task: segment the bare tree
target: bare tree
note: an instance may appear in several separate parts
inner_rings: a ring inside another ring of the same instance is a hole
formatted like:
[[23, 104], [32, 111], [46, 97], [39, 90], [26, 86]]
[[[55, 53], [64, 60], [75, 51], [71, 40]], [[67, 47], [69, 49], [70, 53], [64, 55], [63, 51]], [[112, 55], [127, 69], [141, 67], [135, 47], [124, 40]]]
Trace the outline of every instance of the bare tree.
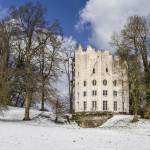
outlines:
[[35, 89], [34, 86], [35, 83], [34, 80], [35, 79], [37, 74], [34, 73], [34, 64], [33, 66], [34, 61], [37, 56], [41, 51], [41, 49], [46, 46], [45, 45], [49, 39], [49, 36], [47, 36], [41, 40], [41, 35], [45, 34], [44, 31], [45, 30], [49, 31], [49, 27], [46, 22], [44, 18], [45, 13], [45, 9], [39, 4], [34, 4], [31, 2], [28, 3], [23, 5], [18, 8], [12, 8], [10, 11], [10, 17], [16, 22], [16, 26], [14, 27], [15, 31], [17, 28], [17, 33], [15, 44], [15, 51], [17, 56], [22, 58], [19, 60], [23, 61], [23, 63], [25, 67], [24, 71], [25, 87], [25, 115], [24, 120], [29, 120], [29, 111], [33, 93]]
[[64, 69], [65, 75], [66, 73], [68, 88], [68, 97], [70, 104], [70, 113], [73, 113], [73, 107], [74, 91], [74, 65], [75, 57], [74, 59], [75, 55], [76, 43], [71, 39], [67, 39], [64, 41], [64, 45], [62, 47], [63, 51], [63, 55], [64, 61], [63, 60]]
[[[58, 76], [60, 72], [60, 64], [61, 60], [60, 51], [61, 42], [60, 35], [61, 35], [60, 28], [58, 25], [59, 24], [53, 24], [53, 25], [50, 32], [49, 30], [49, 34], [46, 33], [45, 37], [48, 36], [49, 36], [47, 43], [41, 50], [41, 51], [37, 58], [37, 62], [39, 70], [39, 81], [38, 79], [39, 84], [39, 88], [41, 95], [41, 111], [43, 111], [45, 110], [44, 105], [46, 98], [49, 92], [47, 92], [48, 89], [52, 89], [53, 87], [54, 81], [55, 83], [58, 78]], [[55, 27], [55, 30], [53, 30], [53, 27]]]

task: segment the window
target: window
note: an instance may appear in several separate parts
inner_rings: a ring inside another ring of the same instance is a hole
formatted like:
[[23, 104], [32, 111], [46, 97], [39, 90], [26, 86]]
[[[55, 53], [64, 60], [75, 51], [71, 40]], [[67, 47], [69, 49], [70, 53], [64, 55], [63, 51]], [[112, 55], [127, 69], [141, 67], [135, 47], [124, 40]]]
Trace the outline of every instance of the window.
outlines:
[[97, 83], [97, 81], [95, 80], [92, 81], [93, 86], [95, 86]]
[[106, 96], [108, 95], [107, 90], [103, 90], [103, 95]]
[[114, 111], [117, 111], [117, 101], [114, 101]]
[[83, 81], [84, 88], [87, 84], [86, 81]]
[[118, 85], [117, 84], [117, 80], [114, 80], [113, 83], [114, 86]]
[[84, 98], [87, 94], [86, 91], [84, 91], [83, 94]]
[[79, 111], [79, 102], [77, 102], [77, 108]]
[[108, 68], [106, 66], [106, 72], [108, 72]]
[[92, 93], [93, 96], [96, 96], [97, 95], [97, 91], [95, 90], [93, 90]]
[[103, 80], [103, 85], [105, 85], [106, 87], [107, 83], [107, 80], [105, 80], [107, 79]]
[[85, 100], [83, 103], [84, 111], [86, 111], [87, 107], [87, 102]]
[[103, 109], [105, 112], [108, 108], [107, 105], [107, 101], [103, 101]]
[[95, 69], [94, 67], [92, 73], [95, 74]]
[[79, 100], [79, 92], [77, 92], [78, 98]]
[[97, 108], [97, 102], [96, 101], [92, 101], [92, 109], [94, 112]]
[[117, 96], [117, 91], [113, 91], [113, 96]]
[[125, 102], [122, 102], [123, 108], [123, 113], [125, 109]]

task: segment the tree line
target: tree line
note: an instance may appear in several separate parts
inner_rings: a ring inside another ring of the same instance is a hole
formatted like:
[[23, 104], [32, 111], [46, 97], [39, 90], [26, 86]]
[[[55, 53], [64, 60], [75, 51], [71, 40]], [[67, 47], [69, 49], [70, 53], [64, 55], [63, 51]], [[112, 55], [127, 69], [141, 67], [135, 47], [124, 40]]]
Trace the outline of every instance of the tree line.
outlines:
[[[150, 118], [150, 29], [149, 18], [138, 16], [135, 15], [128, 18], [127, 22], [119, 33], [114, 33], [112, 37], [112, 43], [116, 50], [116, 54], [120, 57], [120, 64], [122, 68], [126, 67], [127, 69], [128, 80], [129, 88], [130, 110], [130, 113], [134, 113], [134, 121], [138, 120], [137, 119], [137, 115], [139, 114], [143, 117], [148, 118]], [[124, 62], [126, 62], [126, 65], [124, 65]]]
[[9, 105], [24, 106], [25, 110], [24, 120], [29, 120], [30, 118], [29, 113], [31, 104], [34, 100], [39, 99], [41, 100], [41, 111], [46, 110], [44, 105], [46, 100], [49, 100], [52, 105], [61, 106], [58, 103], [58, 98], [59, 96], [57, 90], [54, 85], [58, 78], [62, 72], [62, 68], [60, 64], [65, 61], [62, 52], [63, 35], [62, 30], [58, 21], [54, 21], [53, 23], [49, 23], [45, 18], [46, 10], [41, 4], [29, 2], [19, 7], [12, 7], [10, 8], [7, 16], [0, 21], [0, 110], [5, 109]]

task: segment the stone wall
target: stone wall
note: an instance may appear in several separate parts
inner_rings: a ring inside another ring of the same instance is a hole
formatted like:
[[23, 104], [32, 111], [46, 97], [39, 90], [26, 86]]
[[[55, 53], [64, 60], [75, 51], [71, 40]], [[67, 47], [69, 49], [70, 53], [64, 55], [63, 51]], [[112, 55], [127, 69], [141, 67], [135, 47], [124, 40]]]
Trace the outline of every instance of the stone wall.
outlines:
[[99, 112], [95, 113], [78, 113], [74, 114], [72, 119], [81, 127], [86, 128], [93, 128], [98, 127], [100, 126], [113, 116], [113, 114], [109, 112]]

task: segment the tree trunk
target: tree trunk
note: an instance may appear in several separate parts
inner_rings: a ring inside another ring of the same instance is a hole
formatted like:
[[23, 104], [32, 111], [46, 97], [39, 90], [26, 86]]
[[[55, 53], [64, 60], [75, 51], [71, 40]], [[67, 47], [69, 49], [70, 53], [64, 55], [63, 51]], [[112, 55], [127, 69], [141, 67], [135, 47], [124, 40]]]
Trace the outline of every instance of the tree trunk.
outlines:
[[28, 95], [26, 95], [25, 100], [25, 116], [23, 120], [30, 120], [29, 114], [30, 108], [30, 96]]
[[149, 105], [150, 103], [150, 71], [148, 69], [146, 73], [145, 71], [145, 80], [146, 94], [146, 100]]
[[44, 86], [42, 89], [42, 93], [41, 106], [41, 111], [45, 111], [45, 106], [44, 108], [45, 100], [45, 95]]
[[134, 116], [132, 122], [137, 122], [138, 120], [138, 116], [136, 111], [134, 114]]
[[[45, 111], [45, 106], [44, 108], [45, 100], [45, 81], [43, 75], [44, 77], [43, 71], [42, 73], [42, 86], [41, 95], [42, 93], [41, 102], [41, 111]], [[43, 68], [44, 68], [44, 67], [43, 66]]]
[[25, 104], [25, 116], [23, 120], [30, 120], [29, 113], [30, 109], [30, 105], [32, 97], [32, 75], [31, 66], [28, 61], [27, 71], [27, 75], [26, 88]]

